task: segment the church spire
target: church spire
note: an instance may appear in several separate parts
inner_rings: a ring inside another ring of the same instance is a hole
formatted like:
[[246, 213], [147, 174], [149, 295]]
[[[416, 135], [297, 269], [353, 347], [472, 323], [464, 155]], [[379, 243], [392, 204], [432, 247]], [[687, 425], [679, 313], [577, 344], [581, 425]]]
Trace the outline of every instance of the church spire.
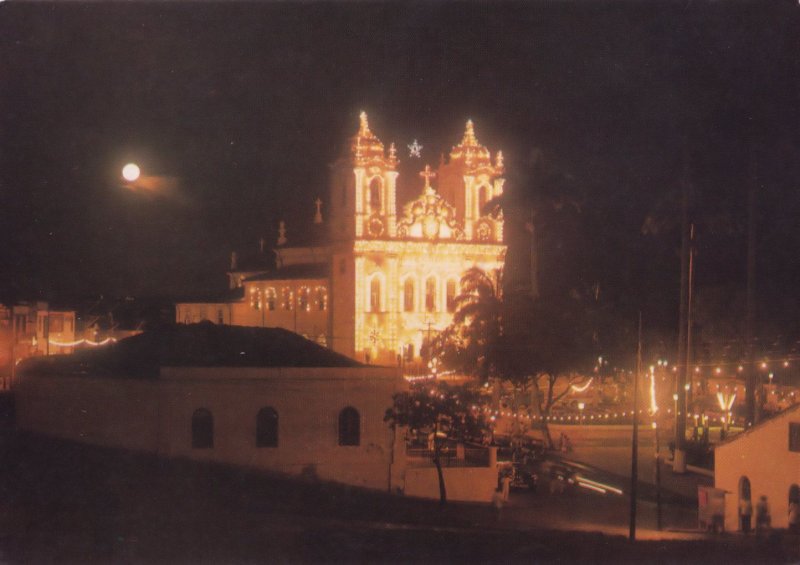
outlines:
[[468, 119], [466, 123], [465, 132], [460, 145], [471, 147], [479, 145], [474, 132], [474, 125], [472, 120]]
[[450, 154], [451, 160], [458, 160], [463, 159], [468, 168], [476, 168], [485, 165], [491, 165], [489, 152], [478, 140], [475, 133], [473, 120], [468, 119], [466, 123], [465, 130], [461, 142], [453, 148]]
[[359, 116], [360, 124], [358, 135], [364, 137], [371, 137], [372, 135], [369, 126], [368, 121], [368, 117], [365, 111], [361, 111]]

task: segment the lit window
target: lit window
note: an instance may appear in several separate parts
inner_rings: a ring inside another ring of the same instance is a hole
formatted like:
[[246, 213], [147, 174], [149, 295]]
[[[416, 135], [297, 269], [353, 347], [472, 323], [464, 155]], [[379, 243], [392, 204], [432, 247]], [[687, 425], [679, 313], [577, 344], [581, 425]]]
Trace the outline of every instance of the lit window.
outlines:
[[50, 314], [49, 319], [49, 331], [53, 333], [59, 333], [63, 331], [63, 327], [64, 323], [63, 315], [59, 314]]
[[413, 277], [409, 277], [404, 281], [403, 296], [403, 310], [406, 312], [413, 312], [415, 309], [415, 286]]
[[482, 209], [489, 200], [490, 189], [487, 185], [483, 185], [479, 188], [478, 201], [479, 207], [479, 211], [478, 215], [483, 216]]
[[282, 287], [281, 306], [282, 310], [293, 310], [293, 294], [290, 288], [286, 287]]
[[381, 201], [382, 185], [380, 177], [374, 177], [370, 183], [369, 188], [369, 209], [374, 212], [379, 212], [381, 209]]
[[327, 309], [327, 290], [325, 286], [320, 286], [316, 288], [316, 310], [323, 311]]
[[274, 311], [276, 307], [276, 299], [277, 297], [275, 289], [270, 287], [266, 289], [265, 296], [266, 294], [266, 306], [269, 311]]
[[448, 312], [454, 312], [455, 308], [455, 301], [457, 284], [454, 279], [449, 279], [446, 284], [446, 307]]
[[309, 301], [310, 289], [307, 287], [301, 287], [298, 291], [298, 306], [300, 310], [305, 311], [310, 311], [310, 299]]
[[426, 280], [425, 287], [425, 307], [427, 312], [434, 312], [436, 309], [436, 280], [434, 277], [430, 277]]
[[369, 311], [374, 312], [381, 312], [382, 285], [379, 276], [374, 276], [370, 282], [370, 294]]

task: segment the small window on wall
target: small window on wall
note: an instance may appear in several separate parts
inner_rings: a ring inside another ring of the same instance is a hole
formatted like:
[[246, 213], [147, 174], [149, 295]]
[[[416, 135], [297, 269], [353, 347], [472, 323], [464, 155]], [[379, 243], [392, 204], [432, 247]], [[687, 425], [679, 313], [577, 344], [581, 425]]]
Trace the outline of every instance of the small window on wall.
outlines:
[[346, 407], [339, 413], [338, 430], [338, 442], [340, 446], [356, 446], [360, 445], [360, 416], [358, 411], [352, 407]]
[[800, 452], [800, 423], [789, 423], [789, 451], [796, 452]]
[[274, 408], [270, 407], [265, 407], [260, 409], [257, 415], [256, 430], [256, 447], [278, 447], [278, 414]]
[[60, 314], [50, 314], [49, 320], [50, 326], [49, 328], [51, 333], [59, 333], [63, 331], [63, 327], [64, 323], [63, 316]]
[[200, 408], [193, 413], [191, 422], [192, 438], [192, 448], [199, 449], [204, 449], [213, 448], [214, 440], [214, 426], [212, 413], [208, 409]]

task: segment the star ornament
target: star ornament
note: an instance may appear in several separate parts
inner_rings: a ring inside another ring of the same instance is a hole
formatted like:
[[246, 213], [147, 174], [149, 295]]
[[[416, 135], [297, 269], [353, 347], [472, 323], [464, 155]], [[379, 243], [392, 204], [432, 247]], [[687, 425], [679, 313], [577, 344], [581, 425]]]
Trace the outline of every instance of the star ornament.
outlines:
[[413, 157], [420, 158], [421, 156], [421, 151], [423, 148], [423, 146], [419, 144], [417, 140], [415, 139], [412, 144], [408, 145], [409, 153], [409, 157]]

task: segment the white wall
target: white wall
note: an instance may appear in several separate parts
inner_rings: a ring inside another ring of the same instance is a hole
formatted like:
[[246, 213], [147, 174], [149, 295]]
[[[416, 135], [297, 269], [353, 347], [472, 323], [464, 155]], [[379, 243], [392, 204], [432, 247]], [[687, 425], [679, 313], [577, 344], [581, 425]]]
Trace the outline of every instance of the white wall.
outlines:
[[[20, 429], [87, 443], [157, 453], [165, 456], [207, 460], [296, 474], [313, 468], [319, 478], [378, 489], [389, 489], [392, 435], [383, 417], [402, 381], [394, 369], [370, 367], [333, 369], [207, 368], [163, 368], [161, 380], [78, 377], [24, 377], [17, 390], [17, 421]], [[259, 409], [271, 405], [279, 414], [279, 443], [277, 448], [256, 448], [255, 443], [256, 415]], [[191, 445], [191, 417], [196, 408], [210, 409], [214, 417], [214, 448], [194, 450]], [[338, 445], [338, 413], [346, 406], [356, 407], [361, 417], [361, 443], [352, 447]]]
[[[463, 467], [443, 468], [443, 473], [447, 499], [469, 502], [491, 502], [498, 482], [498, 474], [496, 466], [489, 467]], [[437, 471], [435, 467], [408, 467], [405, 472], [405, 479], [404, 494], [408, 496], [433, 499], [439, 499], [440, 495]]]
[[[731, 531], [739, 530], [738, 518], [739, 484], [741, 476], [747, 476], [751, 484], [751, 499], [754, 507], [761, 495], [767, 495], [770, 508], [773, 527], [786, 528], [788, 523], [788, 496], [790, 485], [800, 483], [800, 453], [788, 451], [789, 422], [800, 423], [800, 409], [795, 409], [791, 412], [764, 423], [748, 433], [744, 433], [728, 443], [718, 446], [715, 451], [715, 486], [727, 491], [725, 501], [725, 529]], [[756, 521], [753, 515], [753, 526]]]

